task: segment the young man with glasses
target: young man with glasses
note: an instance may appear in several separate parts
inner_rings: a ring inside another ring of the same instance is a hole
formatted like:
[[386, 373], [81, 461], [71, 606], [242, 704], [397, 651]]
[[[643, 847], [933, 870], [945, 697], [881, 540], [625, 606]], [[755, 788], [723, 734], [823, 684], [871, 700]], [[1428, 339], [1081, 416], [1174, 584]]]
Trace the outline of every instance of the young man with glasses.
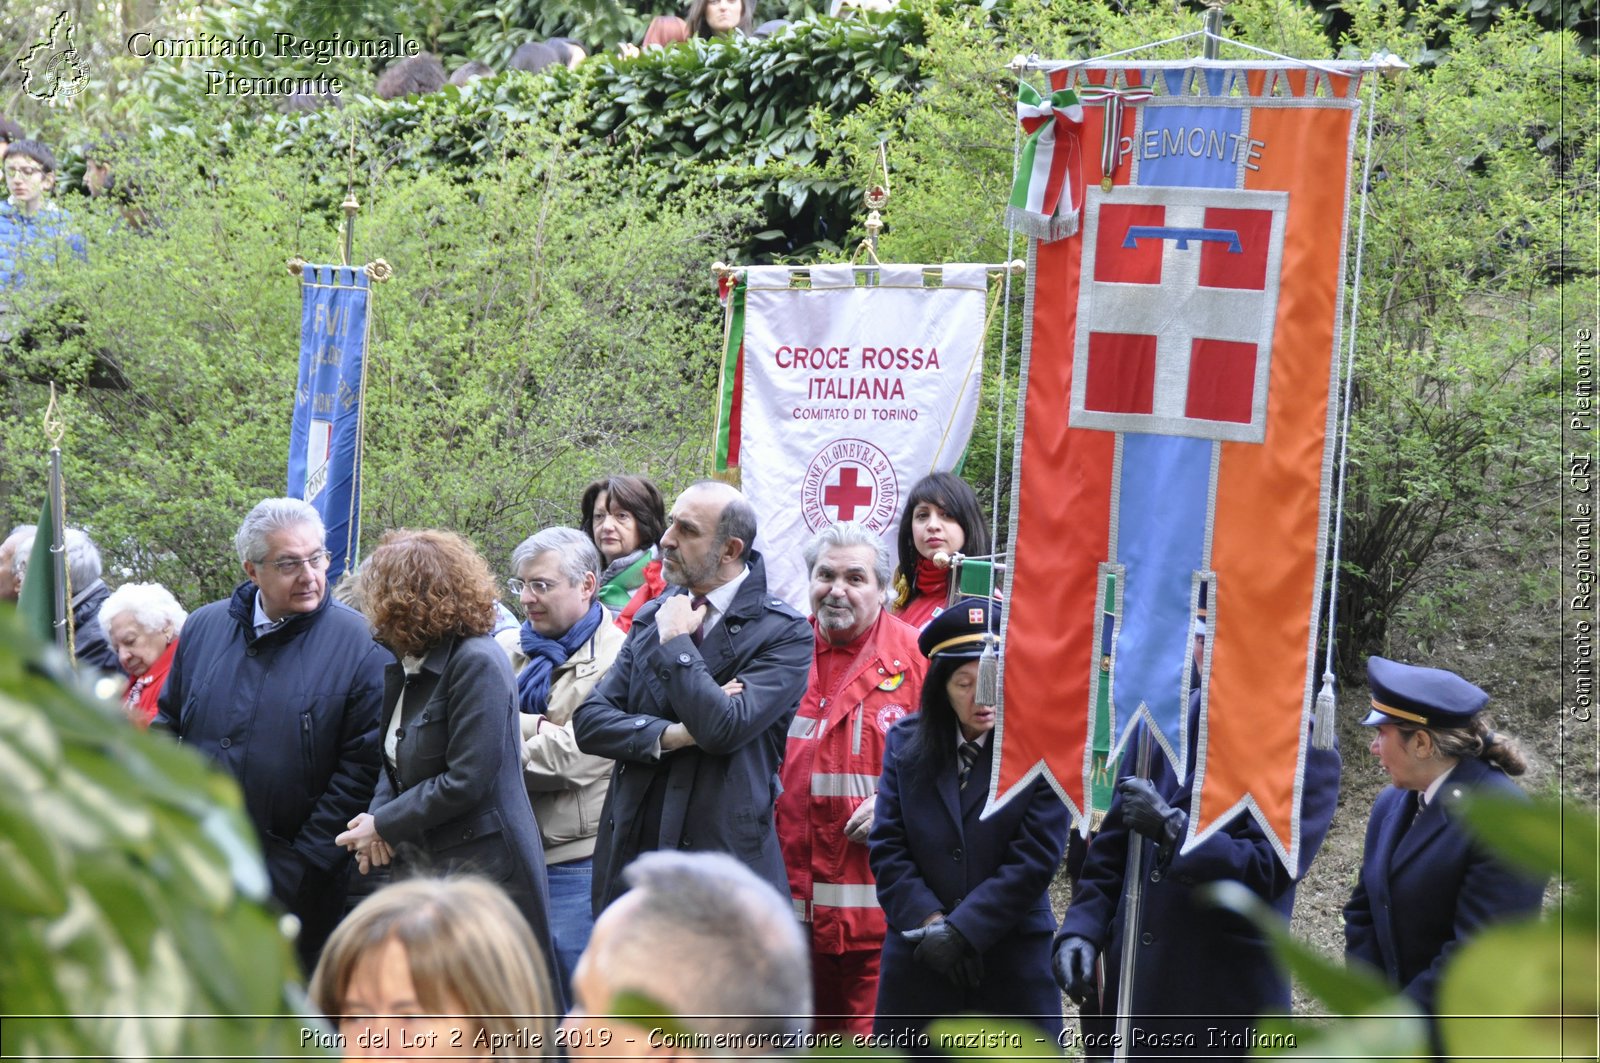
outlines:
[[[9, 143], [0, 161], [8, 198], [0, 207], [0, 342], [5, 342], [22, 331], [24, 318], [34, 316], [39, 306], [25, 306], [19, 297], [27, 283], [26, 270], [32, 266], [56, 261], [66, 250], [81, 258], [85, 255], [82, 236], [67, 231], [68, 215], [49, 200], [54, 187], [57, 164], [52, 151], [39, 141], [20, 139]], [[49, 298], [31, 300], [35, 304], [46, 302]]]
[[378, 722], [384, 694], [384, 668], [394, 657], [373, 640], [365, 618], [327, 593], [324, 526], [315, 508], [299, 499], [278, 498], [261, 501], [244, 520], [234, 541], [247, 578], [229, 598], [203, 606], [187, 620], [152, 727], [167, 729], [214, 759], [237, 779], [262, 843], [273, 894], [302, 923], [296, 947], [310, 972], [324, 942], [343, 912], [351, 856], [333, 841], [371, 803], [378, 772]]

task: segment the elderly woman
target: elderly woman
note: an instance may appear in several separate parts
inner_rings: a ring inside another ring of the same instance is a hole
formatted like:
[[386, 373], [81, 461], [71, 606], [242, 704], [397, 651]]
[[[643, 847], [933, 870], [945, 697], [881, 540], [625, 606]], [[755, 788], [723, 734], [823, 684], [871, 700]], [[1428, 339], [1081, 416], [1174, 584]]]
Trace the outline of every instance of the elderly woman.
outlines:
[[356, 854], [360, 872], [393, 862], [398, 874], [468, 872], [484, 875], [507, 891], [549, 956], [550, 940], [543, 849], [523, 783], [515, 683], [506, 656], [489, 635], [494, 623], [495, 580], [486, 561], [463, 537], [449, 531], [389, 531], [361, 566], [359, 586], [363, 608], [377, 637], [399, 660], [386, 669], [382, 733], [383, 763], [369, 812], [358, 814], [334, 841]]
[[315, 1004], [338, 1028], [350, 1057], [390, 1056], [533, 1057], [553, 1044], [552, 1019], [557, 1009], [537, 942], [504, 892], [489, 882], [468, 876], [449, 879], [418, 878], [383, 888], [360, 903], [333, 932], [312, 977], [309, 992]]
[[899, 561], [895, 579], [894, 615], [918, 628], [923, 627], [943, 610], [949, 594], [952, 569], [938, 567], [933, 560], [936, 553], [982, 555], [989, 553], [989, 535], [978, 499], [969, 484], [951, 473], [933, 473], [916, 482], [903, 507], [896, 543]]
[[649, 587], [647, 601], [659, 595], [665, 586], [655, 548], [665, 529], [665, 506], [660, 492], [650, 480], [630, 475], [619, 475], [591, 483], [582, 496], [580, 529], [593, 540], [603, 566], [596, 600], [615, 613], [623, 609], [641, 587]]
[[918, 714], [899, 720], [888, 733], [868, 854], [888, 928], [882, 950], [874, 1032], [905, 1036], [919, 1031], [929, 1017], [973, 1011], [1031, 1019], [1054, 1038], [1062, 1032], [1061, 1001], [1050, 972], [1051, 942], [1056, 926], [1047, 890], [1065, 851], [1070, 825], [1067, 809], [1044, 778], [1037, 779], [987, 818], [982, 818], [994, 756], [995, 710], [976, 701], [979, 658], [999, 625], [991, 613], [1000, 603], [968, 597], [933, 621], [919, 636], [919, 649], [930, 659]]
[[172, 664], [180, 632], [188, 615], [166, 587], [156, 583], [126, 584], [109, 595], [101, 606], [97, 617], [121, 667], [130, 677], [121, 697], [123, 706], [132, 722], [146, 728], [157, 713], [157, 700]]
[[1439, 976], [1453, 951], [1489, 922], [1540, 910], [1544, 882], [1521, 875], [1494, 857], [1456, 821], [1455, 805], [1466, 793], [1522, 794], [1510, 777], [1526, 772], [1526, 763], [1515, 741], [1491, 729], [1483, 711], [1488, 693], [1452, 672], [1373, 657], [1367, 661], [1372, 710], [1362, 722], [1376, 730], [1370, 749], [1393, 783], [1377, 796], [1370, 816], [1358, 884], [1344, 910], [1347, 961], [1364, 961], [1382, 971], [1394, 986], [1432, 1015]]

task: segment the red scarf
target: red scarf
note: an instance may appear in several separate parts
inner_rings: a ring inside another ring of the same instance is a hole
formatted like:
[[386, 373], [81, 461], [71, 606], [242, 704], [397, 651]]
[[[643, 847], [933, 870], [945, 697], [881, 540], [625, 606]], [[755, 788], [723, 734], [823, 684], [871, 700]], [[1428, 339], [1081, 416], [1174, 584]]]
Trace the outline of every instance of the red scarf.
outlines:
[[939, 567], [928, 559], [919, 557], [915, 567], [915, 586], [919, 595], [943, 598], [947, 595], [951, 569]]

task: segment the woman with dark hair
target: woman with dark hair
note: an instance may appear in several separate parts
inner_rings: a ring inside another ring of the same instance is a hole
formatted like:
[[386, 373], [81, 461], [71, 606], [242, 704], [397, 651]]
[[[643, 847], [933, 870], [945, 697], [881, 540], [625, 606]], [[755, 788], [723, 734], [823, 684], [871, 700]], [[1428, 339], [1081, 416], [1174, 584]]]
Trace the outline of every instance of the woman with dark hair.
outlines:
[[382, 769], [369, 811], [357, 815], [334, 841], [355, 853], [361, 874], [392, 862], [398, 875], [464, 872], [480, 874], [504, 888], [528, 922], [547, 958], [551, 953], [544, 855], [522, 777], [521, 747], [514, 679], [506, 655], [491, 638], [497, 585], [488, 564], [466, 539], [450, 531], [401, 529], [388, 532], [360, 567], [359, 594], [376, 639], [399, 658], [386, 669]]
[[989, 533], [979, 502], [971, 487], [952, 473], [938, 472], [922, 478], [913, 487], [903, 508], [896, 542], [899, 562], [895, 577], [893, 613], [907, 623], [920, 628], [942, 612], [949, 593], [952, 570], [934, 565], [935, 553], [960, 553], [974, 557], [990, 553]]
[[754, 0], [691, 0], [685, 19], [692, 36], [700, 38], [727, 36], [736, 32], [742, 35], [749, 35], [754, 25]]
[[1347, 961], [1362, 960], [1384, 972], [1390, 983], [1432, 1015], [1439, 976], [1452, 952], [1491, 921], [1540, 911], [1544, 883], [1514, 871], [1478, 844], [1456, 818], [1455, 804], [1468, 793], [1523, 794], [1510, 777], [1525, 773], [1527, 765], [1515, 741], [1492, 730], [1484, 714], [1488, 693], [1452, 672], [1371, 657], [1367, 665], [1372, 710], [1362, 722], [1376, 730], [1371, 750], [1393, 783], [1376, 797], [1369, 821], [1360, 876], [1344, 912]]
[[1071, 825], [1066, 807], [1042, 777], [983, 820], [994, 753], [995, 709], [976, 700], [979, 657], [996, 639], [998, 601], [967, 597], [933, 621], [919, 635], [919, 647], [930, 660], [919, 711], [895, 724], [888, 734], [868, 854], [888, 928], [882, 951], [874, 1033], [918, 1032], [931, 1017], [970, 1011], [1027, 1018], [1055, 1038], [1062, 1030], [1061, 999], [1050, 973], [1050, 947], [1056, 927], [1047, 889], [1062, 859]]
[[652, 481], [633, 475], [617, 475], [589, 484], [582, 497], [580, 529], [591, 538], [600, 554], [603, 567], [597, 599], [614, 613], [624, 608], [640, 587], [650, 584], [655, 588], [645, 600], [653, 599], [666, 587], [655, 547], [665, 530], [665, 508], [661, 494]]

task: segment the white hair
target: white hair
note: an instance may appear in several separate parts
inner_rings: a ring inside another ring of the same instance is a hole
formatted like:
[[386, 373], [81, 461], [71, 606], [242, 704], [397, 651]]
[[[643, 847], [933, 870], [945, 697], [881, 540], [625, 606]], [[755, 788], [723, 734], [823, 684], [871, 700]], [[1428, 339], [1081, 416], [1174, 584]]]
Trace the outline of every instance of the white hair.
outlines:
[[513, 574], [519, 573], [524, 564], [547, 552], [556, 552], [560, 558], [559, 568], [564, 578], [574, 585], [580, 583], [585, 573], [593, 573], [598, 581], [601, 571], [601, 558], [591, 538], [576, 529], [558, 526], [544, 529], [527, 538], [512, 551], [511, 560]]
[[873, 570], [880, 588], [886, 590], [890, 587], [890, 565], [888, 549], [882, 537], [861, 524], [851, 521], [827, 525], [814, 535], [804, 548], [803, 554], [808, 576], [813, 572], [824, 549], [866, 547], [873, 550]]
[[188, 615], [168, 589], [158, 583], [134, 583], [124, 585], [112, 593], [103, 603], [99, 612], [99, 622], [109, 638], [111, 623], [117, 616], [128, 615], [143, 629], [154, 632], [163, 631], [169, 626], [175, 634], [180, 631]]
[[22, 524], [13, 528], [4, 540], [0, 542], [0, 551], [12, 547], [11, 564], [13, 576], [19, 580], [25, 572], [27, 561], [27, 556], [36, 533], [36, 524]]
[[[68, 576], [74, 593], [81, 591], [100, 578], [103, 570], [101, 556], [94, 542], [80, 529], [68, 527], [64, 534], [64, 546], [66, 551]], [[20, 582], [25, 576], [30, 557], [37, 535], [36, 525], [21, 526], [7, 541], [16, 540], [12, 565], [15, 576]]]
[[259, 563], [266, 560], [267, 547], [266, 540], [272, 533], [288, 527], [307, 525], [315, 528], [319, 543], [325, 538], [325, 527], [319, 512], [308, 502], [292, 498], [268, 498], [257, 504], [244, 519], [235, 537], [236, 550], [241, 562]]

